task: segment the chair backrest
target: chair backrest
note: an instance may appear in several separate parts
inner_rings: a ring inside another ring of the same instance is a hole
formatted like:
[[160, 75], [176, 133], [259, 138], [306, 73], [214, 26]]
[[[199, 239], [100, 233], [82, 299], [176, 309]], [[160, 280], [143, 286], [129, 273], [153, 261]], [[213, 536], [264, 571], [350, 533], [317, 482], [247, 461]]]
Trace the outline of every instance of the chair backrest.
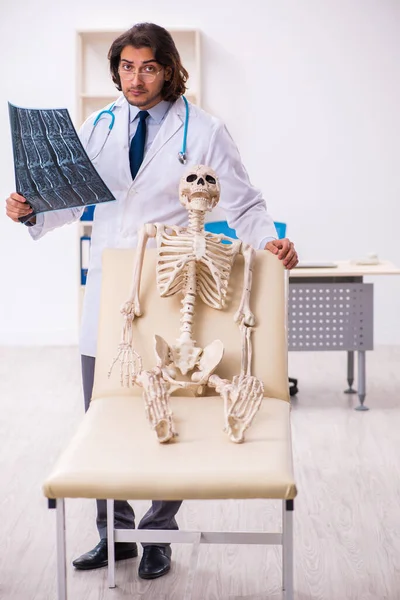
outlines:
[[[234, 239], [237, 239], [236, 231], [228, 226], [227, 221], [210, 221], [205, 224], [205, 230], [214, 233], [221, 233], [225, 235]], [[275, 227], [278, 235], [278, 238], [281, 239], [286, 237], [286, 223], [280, 222], [274, 222]]]
[[[288, 400], [287, 345], [287, 274], [277, 257], [266, 251], [257, 251], [254, 269], [251, 296], [251, 307], [256, 319], [256, 325], [252, 335], [253, 349], [252, 374], [263, 380], [266, 396]], [[135, 250], [127, 249], [106, 249], [103, 255], [103, 276], [99, 331], [93, 398], [118, 395], [139, 395], [143, 392], [137, 385], [132, 388], [121, 388], [119, 364], [115, 365], [111, 377], [107, 375], [121, 338], [123, 319], [119, 309], [128, 298], [132, 280]], [[161, 335], [171, 346], [179, 336], [181, 300], [181, 293], [164, 299], [159, 296], [156, 285], [156, 271], [157, 249], [151, 248], [146, 250], [141, 280], [140, 299], [142, 315], [133, 322], [133, 346], [142, 358], [144, 368], [152, 368], [156, 365], [153, 338], [154, 334]], [[243, 285], [243, 256], [237, 256], [229, 283], [226, 309], [221, 310], [211, 309], [199, 299], [196, 304], [194, 322], [194, 337], [198, 347], [202, 348], [218, 338], [224, 343], [225, 353], [222, 361], [215, 373], [228, 380], [240, 374], [241, 358], [241, 336], [238, 326], [234, 321], [234, 315], [239, 306]]]

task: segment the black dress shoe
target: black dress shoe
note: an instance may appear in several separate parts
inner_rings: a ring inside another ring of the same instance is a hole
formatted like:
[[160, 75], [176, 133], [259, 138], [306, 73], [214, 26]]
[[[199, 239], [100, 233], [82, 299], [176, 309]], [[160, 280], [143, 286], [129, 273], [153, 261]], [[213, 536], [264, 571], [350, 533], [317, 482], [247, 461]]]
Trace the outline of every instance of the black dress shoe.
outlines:
[[162, 576], [170, 570], [171, 562], [171, 550], [170, 546], [158, 546], [150, 545], [144, 547], [142, 559], [141, 559], [138, 572], [139, 576], [144, 579], [154, 579]]
[[[79, 570], [90, 570], [100, 568], [108, 565], [108, 558], [107, 539], [105, 538], [100, 540], [96, 547], [73, 561], [72, 563], [75, 568]], [[115, 560], [117, 561], [137, 557], [138, 552], [136, 543], [124, 543], [120, 542], [115, 544]]]

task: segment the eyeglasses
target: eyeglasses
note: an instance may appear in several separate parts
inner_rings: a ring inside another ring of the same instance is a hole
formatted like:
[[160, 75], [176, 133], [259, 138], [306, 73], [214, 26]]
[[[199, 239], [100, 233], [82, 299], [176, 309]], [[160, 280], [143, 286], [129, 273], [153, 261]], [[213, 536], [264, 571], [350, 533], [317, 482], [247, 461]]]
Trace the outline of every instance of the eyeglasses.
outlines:
[[142, 81], [148, 83], [154, 82], [156, 78], [163, 69], [162, 68], [157, 71], [155, 65], [147, 65], [143, 67], [137, 71], [129, 64], [124, 63], [118, 67], [118, 72], [121, 79], [127, 81], [133, 80], [137, 76]]

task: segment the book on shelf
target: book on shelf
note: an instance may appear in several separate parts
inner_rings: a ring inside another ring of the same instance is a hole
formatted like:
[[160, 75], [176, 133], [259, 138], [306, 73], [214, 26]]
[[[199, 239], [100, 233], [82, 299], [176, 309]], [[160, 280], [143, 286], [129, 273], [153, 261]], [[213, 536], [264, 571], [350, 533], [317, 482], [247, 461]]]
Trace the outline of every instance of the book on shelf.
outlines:
[[91, 240], [90, 236], [84, 235], [80, 237], [80, 263], [81, 285], [86, 285], [86, 282], [89, 264], [90, 256], [90, 248]]

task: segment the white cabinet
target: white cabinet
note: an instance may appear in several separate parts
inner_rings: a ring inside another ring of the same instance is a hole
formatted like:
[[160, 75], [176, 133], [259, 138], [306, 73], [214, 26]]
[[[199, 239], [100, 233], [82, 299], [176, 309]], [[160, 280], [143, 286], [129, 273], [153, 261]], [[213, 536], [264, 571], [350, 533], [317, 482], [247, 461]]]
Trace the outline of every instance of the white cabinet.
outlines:
[[[109, 103], [114, 102], [120, 94], [112, 81], [109, 69], [108, 52], [113, 41], [121, 34], [124, 30], [91, 30], [91, 31], [77, 31], [77, 116], [74, 124], [78, 129], [86, 118]], [[201, 73], [200, 50], [200, 34], [199, 30], [183, 29], [169, 29], [177, 47], [183, 65], [189, 74], [186, 96], [190, 102], [201, 106]], [[85, 214], [79, 224], [80, 266], [79, 279], [81, 287], [81, 300], [83, 295], [90, 244], [91, 228], [91, 220], [85, 220], [92, 209], [88, 207]]]

